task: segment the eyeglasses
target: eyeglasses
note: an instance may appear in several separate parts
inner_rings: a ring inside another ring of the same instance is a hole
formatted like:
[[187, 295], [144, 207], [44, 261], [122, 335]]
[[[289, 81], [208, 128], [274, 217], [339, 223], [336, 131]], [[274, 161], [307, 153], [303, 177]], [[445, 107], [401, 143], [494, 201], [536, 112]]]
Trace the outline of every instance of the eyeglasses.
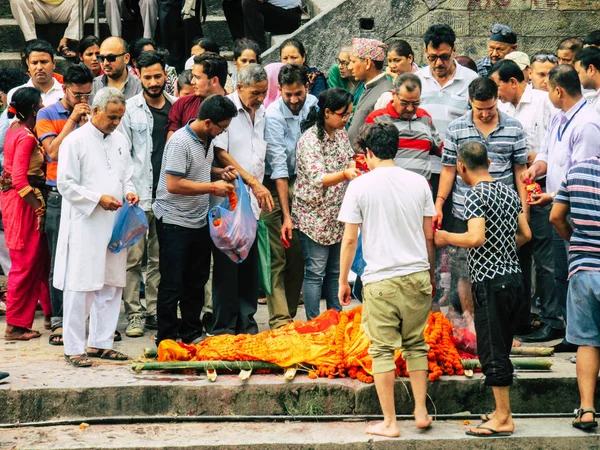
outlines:
[[348, 61], [338, 60], [338, 66], [341, 67], [348, 67], [350, 63], [350, 61]]
[[354, 113], [352, 112], [344, 114], [335, 112], [333, 113], [338, 116], [343, 119], [341, 120], [348, 121], [352, 118]]
[[74, 93], [68, 88], [67, 87], [67, 91], [74, 97], [78, 100], [87, 100], [92, 97], [91, 91], [90, 93]]
[[402, 100], [399, 101], [399, 102], [401, 106], [405, 108], [412, 107], [415, 109], [416, 109], [420, 106], [421, 102], [420, 101], [410, 102]]
[[552, 54], [546, 54], [540, 53], [542, 54], [536, 54], [531, 57], [531, 63], [536, 62], [545, 62], [549, 61], [552, 63], [558, 63], [559, 58], [556, 55]]
[[502, 36], [506, 36], [514, 34], [513, 30], [509, 27], [507, 25], [499, 24], [494, 24], [491, 29], [490, 32], [494, 34], [500, 33]]
[[224, 126], [224, 127], [216, 122], [213, 122], [215, 125], [221, 129], [221, 133], [222, 132], [228, 131], [227, 130], [229, 126], [230, 125]]
[[98, 60], [102, 63], [106, 60], [107, 62], [112, 63], [116, 61], [116, 59], [126, 54], [128, 52], [125, 52], [120, 54], [114, 55], [115, 54], [103, 55], [99, 55], [97, 56]]
[[450, 53], [446, 53], [448, 54], [434, 55], [429, 55], [429, 53], [426, 57], [429, 62], [436, 62], [438, 58], [439, 59], [443, 62], [447, 62], [448, 61], [452, 58], [452, 54]]

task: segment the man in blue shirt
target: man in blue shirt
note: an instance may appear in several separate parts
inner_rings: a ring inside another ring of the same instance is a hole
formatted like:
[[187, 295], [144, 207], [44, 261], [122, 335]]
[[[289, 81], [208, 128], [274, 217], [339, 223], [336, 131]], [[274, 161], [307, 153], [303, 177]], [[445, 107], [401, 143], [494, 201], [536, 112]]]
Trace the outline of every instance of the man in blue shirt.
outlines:
[[296, 145], [301, 136], [300, 124], [306, 118], [311, 107], [317, 103], [317, 99], [308, 93], [308, 80], [307, 69], [301, 66], [289, 64], [281, 68], [278, 78], [281, 97], [267, 108], [265, 118], [266, 122], [264, 137], [267, 143], [265, 175], [264, 184], [271, 192], [274, 202], [274, 210], [262, 214], [261, 218], [268, 223], [271, 256], [272, 292], [267, 297], [270, 318], [269, 323], [272, 330], [291, 322], [296, 313], [304, 274], [303, 257], [298, 235], [294, 233], [289, 206], [291, 202], [296, 173]]

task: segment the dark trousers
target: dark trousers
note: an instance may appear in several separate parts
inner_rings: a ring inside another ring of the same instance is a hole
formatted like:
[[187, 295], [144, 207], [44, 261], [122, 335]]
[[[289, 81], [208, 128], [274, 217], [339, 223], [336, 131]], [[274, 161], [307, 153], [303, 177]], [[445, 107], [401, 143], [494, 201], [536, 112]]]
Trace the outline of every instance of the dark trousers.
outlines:
[[198, 1], [194, 18], [183, 20], [181, 13], [184, 1], [182, 0], [158, 0], [159, 25], [164, 47], [168, 50], [169, 54], [167, 61], [168, 64], [175, 67], [178, 73], [184, 69], [185, 62], [190, 55], [191, 47], [191, 43], [194, 38], [203, 36], [201, 25], [201, 21], [202, 9]]
[[[156, 341], [179, 338], [188, 343], [202, 335], [202, 324], [200, 317], [204, 303], [204, 287], [209, 278], [211, 253], [211, 242], [208, 225], [198, 229], [187, 228], [175, 225], [162, 223], [162, 220], [157, 220], [157, 231], [159, 243], [159, 269], [161, 278], [158, 291], [157, 310], [158, 331]], [[177, 311], [178, 305], [181, 313], [181, 320], [177, 316]]]
[[474, 303], [474, 320], [477, 338], [477, 348], [478, 356], [482, 366], [482, 371], [486, 377], [485, 382], [487, 386], [511, 386], [513, 381], [513, 366], [509, 358], [516, 329], [520, 305], [523, 298], [524, 290], [522, 273], [500, 276], [482, 281], [473, 283], [472, 288]]
[[565, 324], [567, 323], [567, 309], [566, 304], [568, 288], [568, 255], [569, 243], [563, 240], [557, 232], [553, 228], [552, 233], [552, 246], [554, 265], [555, 295], [555, 305], [552, 306], [556, 308], [562, 313]]
[[62, 196], [57, 192], [51, 190], [48, 195], [45, 228], [48, 240], [49, 250], [51, 258], [50, 272], [49, 277], [51, 306], [52, 310], [52, 329], [62, 327], [63, 307], [63, 292], [53, 287], [54, 266], [59, 230], [61, 211]]
[[302, 13], [301, 8], [287, 9], [275, 6], [267, 2], [261, 3], [256, 0], [225, 0], [223, 3], [223, 9], [234, 41], [238, 37], [246, 37], [258, 43], [261, 52], [264, 52], [270, 46], [266, 39], [265, 32], [268, 31], [274, 34], [287, 34], [291, 33], [300, 27]]
[[257, 308], [259, 291], [258, 280], [258, 243], [256, 239], [246, 259], [240, 264], [235, 263], [224, 253], [212, 244], [214, 265], [213, 270], [213, 328], [211, 334], [219, 335], [224, 334], [258, 334], [258, 326], [254, 318]]

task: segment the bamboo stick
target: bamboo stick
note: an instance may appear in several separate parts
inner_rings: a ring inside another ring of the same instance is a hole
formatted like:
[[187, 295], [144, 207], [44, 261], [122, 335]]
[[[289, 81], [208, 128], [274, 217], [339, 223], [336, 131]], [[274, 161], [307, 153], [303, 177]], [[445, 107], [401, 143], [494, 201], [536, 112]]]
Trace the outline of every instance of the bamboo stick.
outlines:
[[186, 369], [205, 370], [209, 369], [239, 371], [240, 370], [282, 370], [283, 368], [275, 364], [259, 361], [182, 361], [180, 362], [161, 362], [139, 363], [132, 365], [132, 369], [136, 371], [149, 370], [177, 370]]
[[[551, 370], [552, 360], [548, 359], [534, 358], [521, 358], [519, 359], [511, 359], [512, 362], [515, 369], [522, 370], [531, 370], [546, 371]], [[475, 359], [469, 360], [462, 360], [463, 369], [467, 370], [480, 369], [481, 367], [479, 360]]]
[[541, 357], [554, 356], [554, 348], [550, 347], [531, 347], [523, 346], [521, 347], [513, 347], [511, 351], [511, 355], [522, 356], [528, 356]]

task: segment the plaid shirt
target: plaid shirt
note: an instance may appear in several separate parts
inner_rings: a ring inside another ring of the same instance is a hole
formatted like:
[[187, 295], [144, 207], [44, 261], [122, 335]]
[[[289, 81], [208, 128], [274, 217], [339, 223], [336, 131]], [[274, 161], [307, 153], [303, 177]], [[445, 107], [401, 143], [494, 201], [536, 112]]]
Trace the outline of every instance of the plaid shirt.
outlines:
[[490, 71], [491, 71], [492, 65], [490, 58], [486, 56], [476, 62], [477, 70], [479, 76], [487, 77]]
[[[478, 141], [486, 145], [488, 152], [488, 156], [491, 161], [489, 171], [494, 179], [515, 189], [513, 169], [514, 164], [527, 164], [527, 156], [526, 135], [520, 122], [499, 111], [498, 116], [499, 121], [495, 129], [485, 139], [473, 123], [473, 113], [471, 112], [452, 122], [447, 129], [442, 156], [442, 164], [446, 166], [456, 166], [457, 150], [463, 142], [472, 141]], [[464, 220], [464, 212], [465, 196], [470, 188], [457, 173], [454, 185], [453, 194], [453, 215], [458, 218]]]

